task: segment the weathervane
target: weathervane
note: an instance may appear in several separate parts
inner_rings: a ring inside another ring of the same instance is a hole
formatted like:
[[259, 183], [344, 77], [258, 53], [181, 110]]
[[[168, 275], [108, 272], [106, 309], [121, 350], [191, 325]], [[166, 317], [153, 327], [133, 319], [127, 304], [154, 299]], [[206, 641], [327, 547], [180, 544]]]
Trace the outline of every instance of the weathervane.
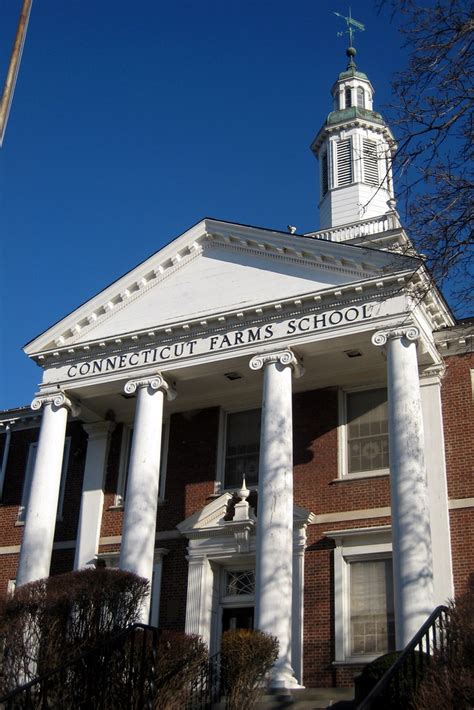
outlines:
[[356, 30], [361, 31], [365, 31], [365, 25], [362, 23], [352, 18], [351, 13], [351, 8], [349, 8], [349, 16], [347, 17], [335, 11], [334, 14], [342, 19], [346, 22], [347, 27], [346, 31], [337, 32], [337, 36], [340, 37], [347, 33], [349, 36], [349, 46], [353, 48], [353, 35]]

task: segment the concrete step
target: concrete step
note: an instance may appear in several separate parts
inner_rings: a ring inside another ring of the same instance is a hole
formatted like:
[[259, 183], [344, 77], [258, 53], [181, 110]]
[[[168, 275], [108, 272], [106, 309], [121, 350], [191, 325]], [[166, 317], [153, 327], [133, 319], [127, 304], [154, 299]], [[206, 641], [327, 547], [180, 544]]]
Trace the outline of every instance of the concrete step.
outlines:
[[[275, 694], [264, 694], [256, 706], [256, 710], [315, 710], [331, 708], [334, 710], [353, 710], [354, 688], [310, 688], [308, 689], [296, 690], [284, 695], [273, 693]], [[225, 701], [213, 705], [213, 710], [225, 710], [226, 706]]]

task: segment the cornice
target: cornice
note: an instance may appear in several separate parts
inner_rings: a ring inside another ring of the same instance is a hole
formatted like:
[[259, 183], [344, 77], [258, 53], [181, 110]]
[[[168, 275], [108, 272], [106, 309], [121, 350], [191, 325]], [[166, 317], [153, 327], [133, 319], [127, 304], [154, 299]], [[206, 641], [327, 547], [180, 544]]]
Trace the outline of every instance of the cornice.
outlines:
[[120, 353], [126, 347], [130, 350], [138, 350], [159, 344], [164, 346], [194, 337], [203, 337], [222, 333], [231, 329], [257, 326], [287, 318], [296, 317], [311, 313], [316, 313], [328, 309], [360, 304], [397, 295], [404, 289], [411, 273], [398, 273], [349, 284], [336, 286], [326, 289], [290, 297], [279, 301], [265, 302], [238, 310], [212, 314], [212, 316], [169, 324], [151, 330], [137, 331], [74, 346], [70, 345], [52, 350], [48, 350], [33, 356], [43, 368], [52, 364], [76, 362], [82, 356], [92, 357], [99, 355], [103, 357]]

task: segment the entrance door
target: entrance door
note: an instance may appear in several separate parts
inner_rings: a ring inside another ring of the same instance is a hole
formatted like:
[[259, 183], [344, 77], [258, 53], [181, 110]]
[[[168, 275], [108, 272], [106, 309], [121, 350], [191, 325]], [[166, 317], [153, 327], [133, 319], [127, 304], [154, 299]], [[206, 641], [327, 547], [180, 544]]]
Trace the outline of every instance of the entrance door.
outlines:
[[254, 607], [249, 606], [247, 607], [224, 607], [222, 615], [222, 633], [228, 630], [243, 629], [254, 629]]

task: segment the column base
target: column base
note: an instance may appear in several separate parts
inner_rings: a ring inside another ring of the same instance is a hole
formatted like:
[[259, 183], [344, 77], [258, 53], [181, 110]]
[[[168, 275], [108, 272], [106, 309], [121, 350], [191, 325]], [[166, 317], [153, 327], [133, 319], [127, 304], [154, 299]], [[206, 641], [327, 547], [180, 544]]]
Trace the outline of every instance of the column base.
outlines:
[[305, 688], [305, 686], [299, 684], [291, 671], [281, 671], [271, 675], [271, 678], [269, 686], [269, 693], [275, 693], [282, 690], [300, 690]]

